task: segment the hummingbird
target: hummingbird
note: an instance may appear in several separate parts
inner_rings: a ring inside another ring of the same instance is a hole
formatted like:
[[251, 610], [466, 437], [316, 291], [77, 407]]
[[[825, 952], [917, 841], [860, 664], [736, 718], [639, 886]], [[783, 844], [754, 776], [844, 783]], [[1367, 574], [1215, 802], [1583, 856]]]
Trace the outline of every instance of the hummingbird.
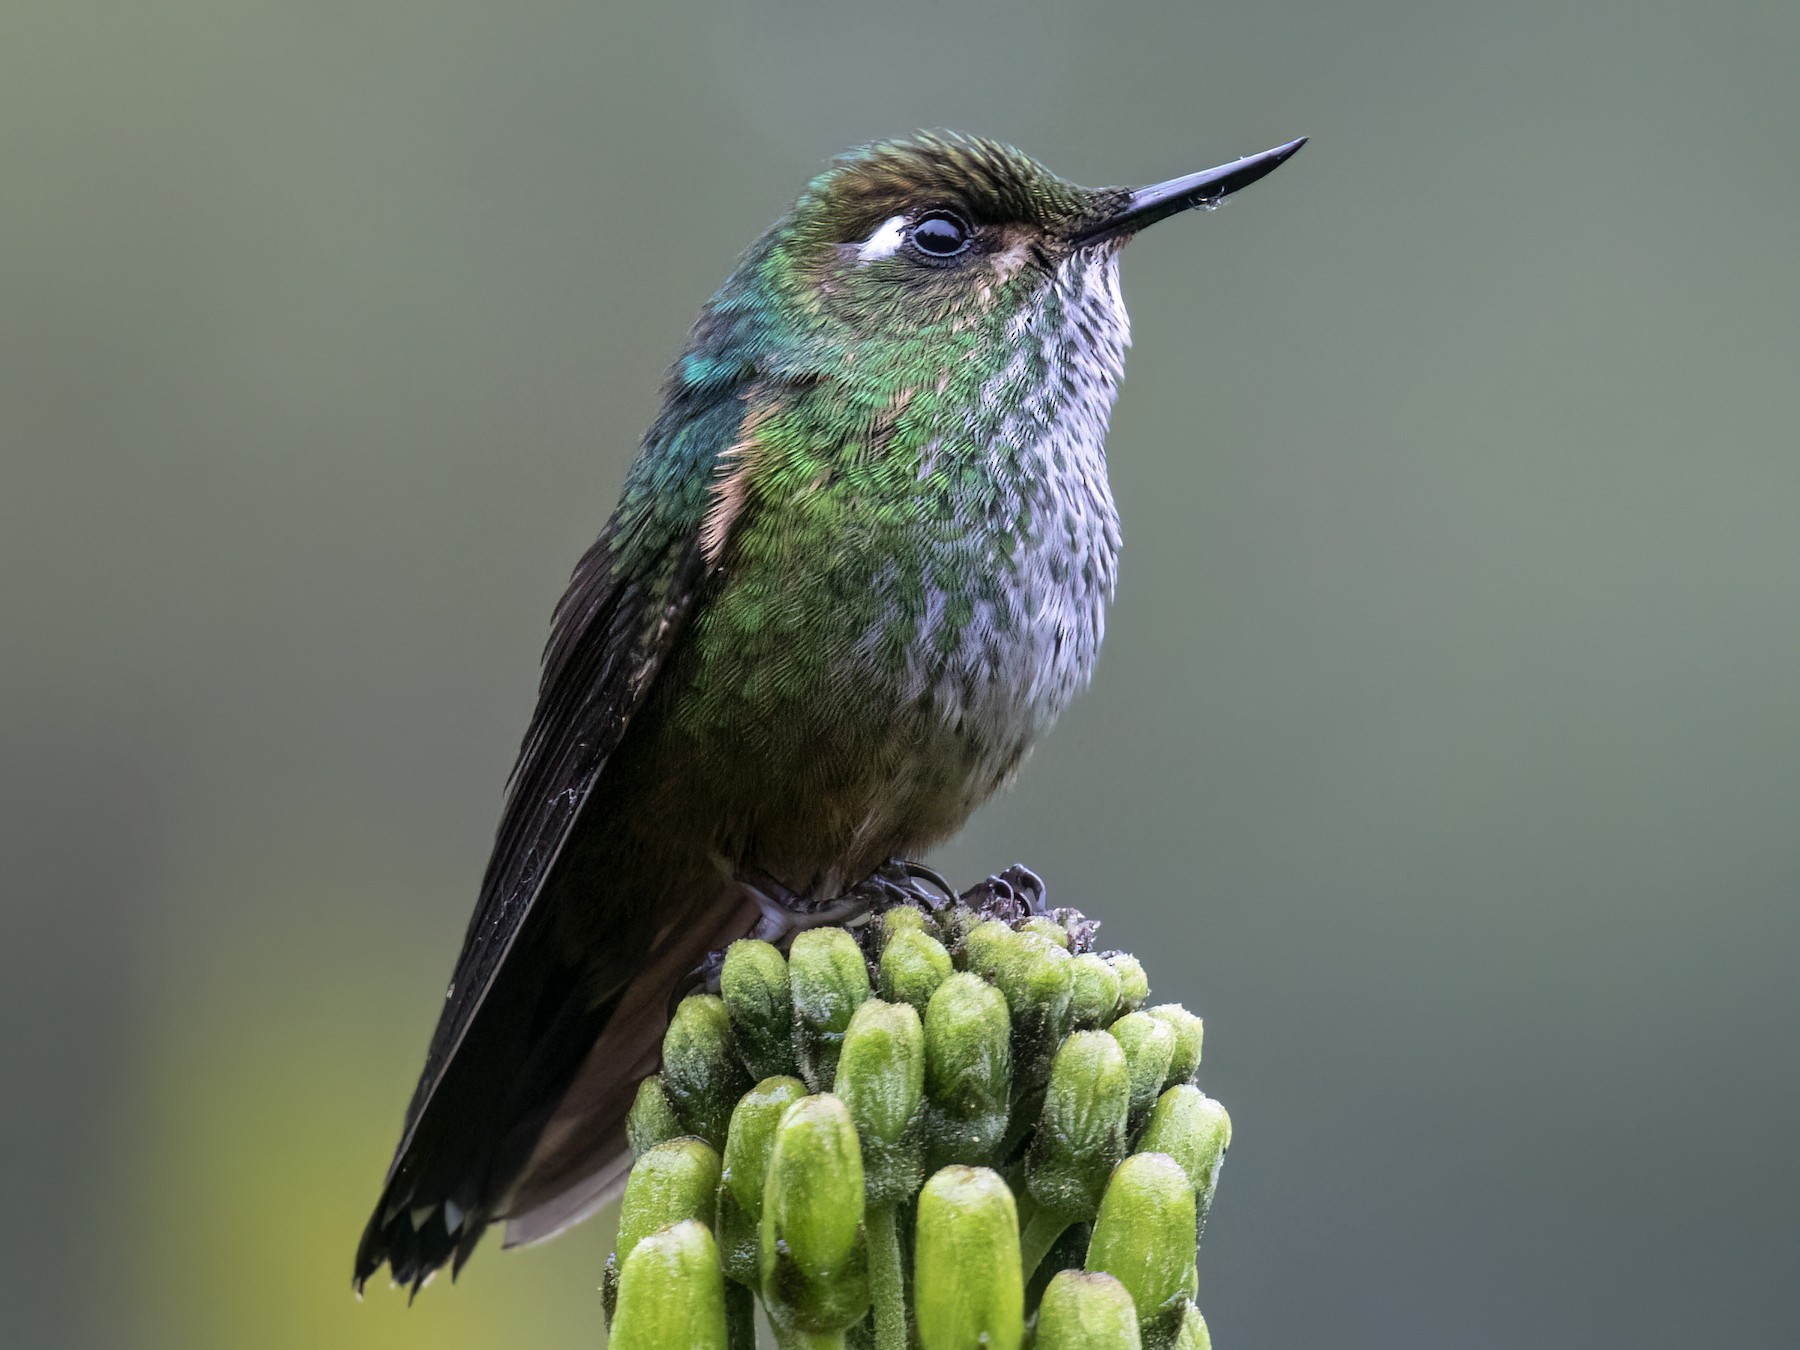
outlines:
[[494, 846], [391, 1167], [354, 1259], [356, 1290], [383, 1265], [414, 1292], [446, 1262], [458, 1272], [489, 1225], [504, 1221], [507, 1246], [558, 1234], [615, 1196], [630, 1164], [624, 1127], [637, 1082], [656, 1070], [672, 997], [711, 955], [750, 933], [776, 941], [867, 907], [867, 879], [942, 842], [1000, 788], [1091, 675], [1115, 584], [1121, 537], [1103, 447], [1130, 333], [1118, 279], [1120, 246], [1155, 221], [1218, 201], [1275, 170], [1304, 140], [1141, 189], [1078, 187], [1001, 142], [945, 133], [871, 145], [836, 159], [746, 252], [694, 324], [616, 507], [555, 609], [536, 704], [511, 780]]

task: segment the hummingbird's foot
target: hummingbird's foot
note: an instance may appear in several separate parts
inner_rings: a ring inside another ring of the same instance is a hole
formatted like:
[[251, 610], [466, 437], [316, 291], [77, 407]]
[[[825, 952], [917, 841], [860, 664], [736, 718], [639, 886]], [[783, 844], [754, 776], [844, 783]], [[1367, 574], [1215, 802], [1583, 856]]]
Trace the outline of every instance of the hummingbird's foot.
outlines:
[[750, 868], [738, 875], [737, 882], [763, 913], [751, 936], [785, 947], [794, 934], [809, 928], [845, 923], [866, 914], [874, 898], [857, 887], [831, 899], [813, 900], [799, 896], [777, 878], [760, 868]]
[[1016, 864], [961, 893], [961, 902], [984, 914], [1009, 921], [1036, 915], [1050, 915], [1046, 903], [1047, 887], [1039, 875], [1022, 865]]
[[902, 905], [910, 905], [935, 914], [957, 901], [957, 893], [945, 877], [927, 865], [895, 857], [855, 886], [835, 897], [823, 900], [803, 899], [777, 878], [761, 868], [746, 869], [736, 880], [763, 912], [753, 936], [783, 945], [796, 933], [808, 928], [846, 923]]
[[913, 906], [935, 914], [955, 903], [958, 897], [954, 887], [943, 875], [927, 865], [896, 856], [886, 863], [856, 888], [872, 896], [871, 909], [877, 913], [900, 904]]
[[1074, 907], [1050, 908], [1047, 904], [1047, 886], [1037, 874], [1025, 866], [1016, 864], [961, 893], [957, 900], [988, 918], [997, 918], [1012, 924], [1031, 917], [1046, 917], [1065, 930], [1069, 951], [1078, 954], [1094, 951], [1099, 924]]

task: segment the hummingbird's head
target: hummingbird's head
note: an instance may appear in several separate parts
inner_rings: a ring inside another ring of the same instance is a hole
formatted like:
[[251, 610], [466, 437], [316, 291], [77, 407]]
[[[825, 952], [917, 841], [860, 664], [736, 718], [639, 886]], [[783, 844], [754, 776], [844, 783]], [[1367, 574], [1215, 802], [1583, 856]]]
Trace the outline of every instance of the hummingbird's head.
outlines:
[[1117, 303], [1116, 256], [1121, 243], [1149, 224], [1192, 207], [1208, 206], [1270, 172], [1298, 149], [1302, 139], [1215, 169], [1139, 189], [1080, 187], [1004, 143], [952, 134], [932, 134], [852, 150], [810, 183], [790, 211], [757, 242], [703, 315], [688, 356], [687, 376], [784, 367], [790, 374], [846, 374], [878, 364], [919, 374], [923, 367], [987, 354], [1003, 362], [1004, 335], [1019, 333], [1018, 322], [1049, 310], [1058, 325], [1094, 323], [1095, 304], [1073, 305], [1074, 297], [1103, 297], [1117, 346], [1125, 342], [1123, 308]]
[[916, 334], [968, 329], [988, 316], [1003, 316], [1031, 304], [1065, 265], [1078, 260], [1103, 265], [1116, 249], [1116, 237], [1086, 241], [1083, 231], [1118, 208], [1123, 192], [1082, 188], [1061, 178], [1018, 151], [994, 141], [926, 135], [915, 140], [880, 144], [845, 154], [807, 188], [778, 232], [774, 254], [826, 316], [840, 320], [864, 338], [905, 343]]

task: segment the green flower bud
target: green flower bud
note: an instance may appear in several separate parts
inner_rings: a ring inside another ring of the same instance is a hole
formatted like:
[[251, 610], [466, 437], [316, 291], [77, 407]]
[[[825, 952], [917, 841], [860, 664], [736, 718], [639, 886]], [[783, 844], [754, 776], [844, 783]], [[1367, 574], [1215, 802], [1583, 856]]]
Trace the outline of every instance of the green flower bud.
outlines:
[[723, 1149], [733, 1102], [751, 1083], [735, 1054], [727, 1011], [721, 998], [696, 994], [681, 1000], [664, 1038], [663, 1088], [684, 1131], [701, 1137], [716, 1149]]
[[1120, 999], [1116, 1014], [1121, 1015], [1135, 1011], [1146, 1002], [1149, 991], [1148, 978], [1140, 962], [1129, 953], [1113, 952], [1104, 957], [1120, 979]]
[[1016, 931], [1034, 934], [1044, 937], [1066, 950], [1070, 949], [1071, 944], [1067, 930], [1053, 919], [1043, 915], [1033, 915], [1018, 923]]
[[846, 1105], [861, 1142], [868, 1203], [878, 1205], [909, 1198], [918, 1187], [922, 1174], [921, 1108], [924, 1083], [925, 1043], [920, 1017], [912, 1006], [871, 999], [858, 1008], [845, 1035], [832, 1092]]
[[1002, 947], [1013, 935], [1013, 930], [1000, 919], [987, 919], [974, 926], [964, 938], [959, 955], [959, 967], [991, 980], [998, 964]]
[[1073, 980], [1072, 958], [1061, 948], [1039, 935], [1008, 932], [1008, 939], [1001, 944], [992, 979], [1006, 999], [1013, 1021], [1014, 1102], [1031, 1109], [1048, 1076], [1051, 1061], [1068, 1029]]
[[777, 1128], [765, 1184], [761, 1232], [762, 1291], [766, 1307], [779, 1326], [797, 1333], [837, 1333], [862, 1320], [869, 1306], [866, 1245], [864, 1233], [864, 1175], [857, 1132], [842, 1101], [824, 1094], [802, 1098], [786, 1110]]
[[915, 1314], [921, 1350], [1017, 1350], [1023, 1339], [1023, 1294], [1016, 1212], [1012, 1194], [998, 1175], [988, 1169], [951, 1166], [936, 1173], [925, 1185], [918, 1203], [915, 1243]]
[[1051, 1280], [1040, 1305], [1035, 1350], [1140, 1350], [1138, 1318], [1129, 1292], [1111, 1275], [1064, 1269]]
[[723, 1281], [713, 1237], [703, 1223], [688, 1219], [642, 1239], [626, 1259], [618, 1283], [617, 1312], [612, 1322], [609, 1343], [613, 1350], [669, 1350], [669, 1346], [701, 1350], [726, 1350], [728, 1342]]
[[[954, 972], [953, 962], [945, 948], [933, 938], [916, 929], [903, 928], [888, 937], [879, 962], [879, 984], [881, 997], [890, 1002], [910, 1004], [922, 1014], [935, 990]], [[915, 911], [893, 910], [890, 914]]]
[[721, 1167], [719, 1155], [703, 1140], [686, 1136], [656, 1146], [636, 1161], [629, 1175], [621, 1206], [617, 1250], [627, 1259], [637, 1242], [654, 1232], [686, 1219], [695, 1219], [709, 1226], [713, 1224]]
[[1106, 1032], [1092, 1031], [1071, 1034], [1056, 1054], [1027, 1165], [1027, 1185], [1031, 1198], [1061, 1221], [1057, 1227], [1094, 1219], [1113, 1170], [1126, 1155], [1128, 1144], [1127, 1120], [1132, 1087], [1127, 1056], [1115, 1039]]
[[1176, 1034], [1166, 1022], [1140, 1010], [1121, 1017], [1110, 1026], [1109, 1032], [1124, 1049], [1131, 1077], [1131, 1120], [1134, 1128], [1143, 1122], [1163, 1088], [1176, 1047]]
[[607, 1266], [603, 1283], [603, 1300], [610, 1314], [616, 1294], [618, 1275], [640, 1241], [671, 1225], [691, 1218], [710, 1227], [714, 1219], [720, 1171], [719, 1156], [701, 1139], [683, 1137], [657, 1145], [638, 1158], [629, 1175], [623, 1197], [615, 1253]]
[[1184, 1169], [1195, 1192], [1198, 1222], [1203, 1226], [1216, 1186], [1218, 1172], [1231, 1136], [1231, 1121], [1224, 1107], [1189, 1084], [1178, 1084], [1162, 1093], [1137, 1143], [1138, 1151], [1168, 1154]]
[[1071, 964], [1072, 984], [1070, 1015], [1072, 1029], [1079, 1030], [1103, 1029], [1114, 1020], [1120, 997], [1120, 979], [1113, 967], [1097, 955], [1086, 953], [1074, 957]]
[[1194, 1193], [1183, 1168], [1165, 1153], [1136, 1153], [1121, 1163], [1108, 1183], [1094, 1227], [1086, 1264], [1088, 1271], [1104, 1271], [1116, 1277], [1132, 1295], [1146, 1344], [1167, 1343], [1179, 1321], [1185, 1300], [1191, 1298], [1196, 1288]]
[[683, 1130], [666, 1095], [660, 1075], [654, 1074], [640, 1081], [633, 1104], [627, 1116], [627, 1139], [634, 1157], [641, 1157], [653, 1147], [681, 1135]]
[[728, 1012], [739, 1055], [752, 1076], [757, 1079], [794, 1073], [792, 992], [787, 961], [777, 949], [767, 942], [746, 939], [735, 942], [727, 949], [721, 973], [721, 993]]
[[991, 1160], [1007, 1129], [1011, 1086], [1011, 1021], [1004, 996], [977, 976], [964, 972], [951, 975], [931, 998], [925, 1016], [927, 1170], [934, 1170], [950, 1162], [981, 1164]]
[[1149, 1014], [1165, 1021], [1176, 1034], [1176, 1049], [1171, 1064], [1166, 1086], [1193, 1081], [1201, 1062], [1204, 1032], [1203, 1020], [1177, 1003], [1156, 1005], [1148, 1010]]
[[921, 910], [911, 905], [903, 904], [887, 910], [882, 916], [880, 926], [880, 951], [884, 953], [888, 945], [900, 931], [913, 932], [936, 938], [938, 932], [937, 925]]
[[843, 928], [824, 927], [805, 931], [794, 937], [789, 960], [794, 1017], [794, 1044], [801, 1076], [814, 1091], [824, 1091], [833, 1080], [843, 1036], [857, 1007], [870, 996], [870, 983], [866, 963], [856, 940]]
[[806, 1095], [805, 1087], [797, 1078], [780, 1076], [765, 1079], [739, 1100], [732, 1114], [721, 1173], [717, 1227], [723, 1268], [730, 1279], [755, 1288], [760, 1284], [760, 1229], [768, 1165], [778, 1124], [788, 1107]]
[[1212, 1344], [1206, 1322], [1196, 1307], [1190, 1303], [1185, 1307], [1174, 1343], [1174, 1350], [1211, 1350]]

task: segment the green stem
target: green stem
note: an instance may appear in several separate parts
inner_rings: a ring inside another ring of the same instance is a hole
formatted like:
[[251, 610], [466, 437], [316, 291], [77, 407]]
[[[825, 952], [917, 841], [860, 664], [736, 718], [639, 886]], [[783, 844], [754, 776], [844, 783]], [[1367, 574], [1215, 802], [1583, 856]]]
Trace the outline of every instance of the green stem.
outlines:
[[755, 1312], [755, 1298], [749, 1287], [728, 1278], [725, 1285], [725, 1303], [729, 1350], [756, 1350]]
[[905, 1285], [901, 1251], [896, 1224], [896, 1204], [888, 1203], [875, 1206], [867, 1211], [865, 1222], [868, 1244], [870, 1290], [873, 1307], [877, 1350], [906, 1350], [907, 1338]]
[[1027, 1223], [1021, 1235], [1021, 1268], [1028, 1281], [1057, 1240], [1068, 1227], [1070, 1223], [1048, 1207], [1039, 1207]]

